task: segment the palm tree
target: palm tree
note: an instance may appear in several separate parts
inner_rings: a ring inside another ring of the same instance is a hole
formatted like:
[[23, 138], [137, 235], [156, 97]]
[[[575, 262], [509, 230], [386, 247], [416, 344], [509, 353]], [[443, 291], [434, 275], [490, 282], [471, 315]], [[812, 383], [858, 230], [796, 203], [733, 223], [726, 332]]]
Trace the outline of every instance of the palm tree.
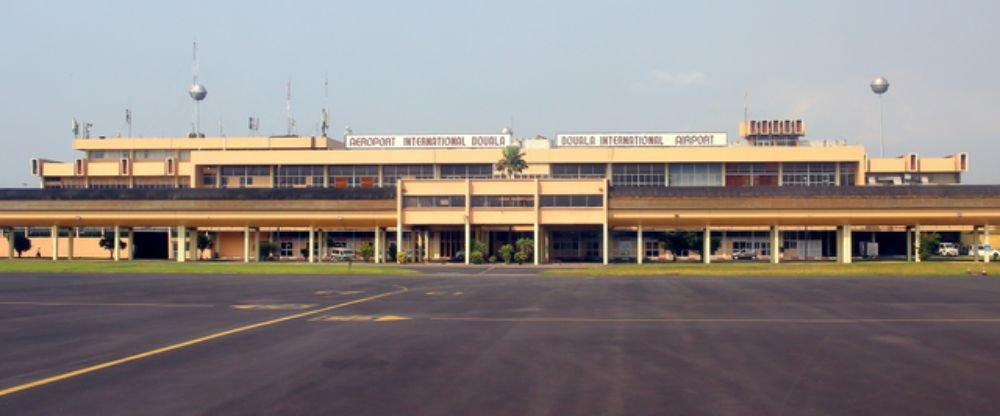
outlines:
[[503, 148], [503, 157], [496, 164], [495, 171], [504, 173], [508, 178], [512, 177], [515, 173], [519, 173], [526, 169], [528, 165], [524, 158], [524, 154], [519, 146], [513, 145]]

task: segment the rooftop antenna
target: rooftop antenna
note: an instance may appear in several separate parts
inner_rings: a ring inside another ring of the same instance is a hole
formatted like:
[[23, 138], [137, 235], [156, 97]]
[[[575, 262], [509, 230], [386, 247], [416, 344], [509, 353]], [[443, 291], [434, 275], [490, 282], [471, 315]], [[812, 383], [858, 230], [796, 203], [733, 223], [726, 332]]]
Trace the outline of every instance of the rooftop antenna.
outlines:
[[295, 126], [295, 122], [292, 117], [291, 106], [291, 80], [289, 79], [287, 83], [286, 108], [286, 113], [288, 125], [287, 128], [287, 136], [294, 136]]
[[250, 136], [256, 136], [259, 130], [259, 126], [260, 122], [259, 117], [250, 116], [248, 119], [248, 127], [250, 132]]
[[127, 125], [127, 127], [128, 137], [132, 138], [132, 113], [130, 109], [126, 108], [125, 113], [125, 121]]
[[328, 74], [326, 74], [324, 80], [324, 106], [321, 112], [321, 118], [320, 129], [322, 137], [327, 137], [327, 133], [329, 126], [328, 99], [329, 94], [328, 83]]
[[192, 85], [189, 90], [189, 94], [195, 103], [195, 109], [194, 116], [192, 137], [203, 137], [200, 131], [200, 102], [206, 98], [207, 94], [207, 90], [203, 85], [198, 83], [198, 72], [199, 68], [197, 50], [197, 42], [193, 42], [193, 78]]

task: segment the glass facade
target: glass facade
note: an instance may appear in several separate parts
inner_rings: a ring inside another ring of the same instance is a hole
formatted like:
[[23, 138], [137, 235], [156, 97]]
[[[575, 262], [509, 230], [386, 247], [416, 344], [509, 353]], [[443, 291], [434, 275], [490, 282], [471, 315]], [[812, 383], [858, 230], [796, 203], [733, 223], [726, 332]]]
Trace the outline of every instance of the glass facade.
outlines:
[[244, 188], [255, 186], [268, 186], [270, 177], [270, 166], [222, 166], [221, 171], [222, 179], [221, 183], [223, 188], [232, 187]]
[[428, 164], [424, 165], [387, 165], [383, 166], [383, 176], [382, 187], [395, 187], [398, 180], [402, 178], [407, 179], [430, 179], [434, 177], [434, 170], [432, 165]]
[[857, 163], [847, 162], [840, 162], [840, 186], [855, 186], [857, 178]]
[[722, 186], [723, 184], [721, 164], [715, 163], [681, 163], [675, 164], [673, 163], [669, 165], [669, 186], [685, 187], [702, 186]]
[[836, 167], [835, 163], [784, 163], [782, 167], [783, 171], [782, 178], [782, 186], [836, 186]]
[[447, 195], [443, 196], [403, 196], [403, 208], [464, 208], [465, 204], [465, 196], [461, 195]]
[[473, 196], [471, 202], [471, 207], [496, 207], [505, 208], [507, 207], [530, 208], [534, 207], [534, 195], [486, 195], [484, 196]]
[[612, 186], [635, 187], [644, 187], [665, 186], [665, 164], [660, 164], [644, 163], [642, 164], [614, 164], [612, 168], [613, 173], [612, 178]]
[[371, 188], [378, 185], [378, 167], [374, 165], [332, 165], [328, 167], [329, 173], [329, 187], [338, 188]]
[[726, 165], [726, 177], [725, 186], [730, 187], [769, 187], [778, 186], [778, 163], [731, 163]]
[[441, 178], [446, 179], [486, 178], [493, 178], [493, 165], [489, 164], [445, 164], [440, 165], [441, 171]]
[[276, 187], [281, 188], [323, 187], [323, 167], [312, 165], [294, 166], [279, 166], [277, 170], [276, 179]]
[[603, 195], [542, 195], [540, 198], [540, 206], [545, 207], [603, 207]]
[[602, 178], [606, 177], [606, 171], [607, 165], [600, 163], [586, 163], [582, 164], [551, 164], [550, 169], [551, 177], [556, 178]]

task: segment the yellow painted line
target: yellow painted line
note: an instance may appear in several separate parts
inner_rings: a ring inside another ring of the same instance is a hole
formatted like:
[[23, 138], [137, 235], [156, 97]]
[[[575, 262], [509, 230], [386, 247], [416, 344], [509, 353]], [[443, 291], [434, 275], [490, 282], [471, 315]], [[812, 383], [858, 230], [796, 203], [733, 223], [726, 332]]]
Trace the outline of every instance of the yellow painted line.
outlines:
[[164, 308], [211, 308], [215, 305], [207, 304], [182, 304], [160, 303], [99, 303], [77, 302], [41, 302], [19, 301], [0, 301], [0, 305], [31, 306], [83, 306], [106, 307], [141, 307]]
[[130, 362], [176, 350], [227, 336], [260, 328], [341, 308], [407, 292], [407, 288], [400, 286], [398, 290], [383, 293], [349, 301], [325, 307], [239, 327], [159, 348], [94, 365], [23, 384], [10, 387], [0, 390], [0, 397], [82, 375]]
[[321, 290], [313, 293], [320, 296], [327, 295], [350, 295], [361, 294], [365, 291], [355, 290], [339, 291], [335, 290]]
[[463, 292], [459, 291], [452, 292], [448, 291], [430, 291], [425, 293], [426, 295], [431, 296], [458, 296], [462, 295]]
[[243, 310], [302, 310], [311, 308], [317, 306], [316, 304], [245, 304], [241, 305], [232, 305], [232, 308]]
[[391, 315], [378, 316], [376, 315], [323, 315], [308, 320], [311, 322], [385, 322], [406, 320], [410, 320], [411, 318], [403, 316]]
[[942, 323], [949, 324], [972, 323], [1000, 323], [1000, 318], [853, 318], [834, 318], [828, 319], [818, 318], [814, 319], [804, 318], [585, 318], [563, 317], [525, 317], [521, 318], [513, 317], [432, 317], [431, 320], [444, 321], [539, 323], [722, 323], [745, 324], [858, 324], [881, 323]]

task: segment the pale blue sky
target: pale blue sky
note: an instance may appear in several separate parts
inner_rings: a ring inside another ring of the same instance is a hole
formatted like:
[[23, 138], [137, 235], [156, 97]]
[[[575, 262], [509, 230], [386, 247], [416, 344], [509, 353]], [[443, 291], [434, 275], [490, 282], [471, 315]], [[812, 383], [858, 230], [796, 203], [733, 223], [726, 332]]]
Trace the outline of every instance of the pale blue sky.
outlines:
[[359, 132], [492, 132], [511, 124], [519, 137], [589, 130], [728, 131], [734, 140], [747, 93], [751, 118], [803, 118], [808, 122], [810, 139], [845, 139], [878, 154], [878, 102], [867, 86], [873, 76], [884, 75], [893, 85], [885, 97], [887, 154], [914, 152], [930, 157], [968, 150], [973, 171], [964, 178], [970, 183], [999, 183], [997, 132], [992, 118], [1000, 114], [1000, 46], [1000, 1], [751, 1], [510, 1], [295, 1], [291, 2], [109, 1], [6, 2], [0, 21], [3, 62], [0, 66], [0, 120], [4, 127], [0, 187], [37, 186], [27, 169], [32, 156], [68, 161], [77, 155], [70, 149], [72, 117], [94, 122], [94, 133], [113, 136], [123, 129], [125, 107], [133, 110], [135, 136], [179, 136], [190, 130], [192, 106], [186, 92], [191, 80], [191, 42], [199, 41], [202, 80], [210, 92], [202, 108], [202, 130], [217, 135], [220, 119], [227, 135], [247, 135], [246, 118], [260, 116], [264, 135], [285, 130], [285, 83], [293, 83], [293, 111], [301, 134], [313, 134], [323, 105], [323, 78], [329, 73], [332, 135], [339, 138], [344, 124]]

